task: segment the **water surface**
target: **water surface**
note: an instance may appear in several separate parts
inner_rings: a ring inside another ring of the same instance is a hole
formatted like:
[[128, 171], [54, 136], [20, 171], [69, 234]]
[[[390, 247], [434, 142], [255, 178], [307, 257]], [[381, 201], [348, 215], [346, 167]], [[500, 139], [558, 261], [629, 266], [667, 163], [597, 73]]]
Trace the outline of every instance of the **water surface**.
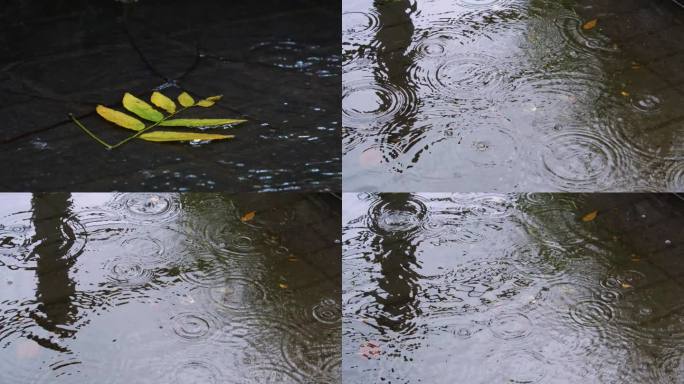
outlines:
[[[344, 194], [343, 207], [343, 375], [347, 383], [623, 383], [678, 383], [684, 372], [684, 268], [680, 261], [683, 241], [684, 201], [676, 196], [665, 195], [461, 194]], [[597, 209], [596, 219], [581, 220]]]
[[[684, 79], [679, 71], [684, 60], [682, 39], [684, 10], [670, 1], [609, 1], [605, 2], [541, 0], [344, 0], [343, 5], [343, 92], [342, 96], [344, 188], [348, 191], [600, 191], [678, 191], [684, 186], [682, 176], [684, 113], [680, 107], [684, 98]], [[596, 18], [597, 22], [594, 28], [585, 25]]]
[[[2, 194], [0, 202], [0, 382], [5, 383], [277, 383], [338, 383], [340, 372], [340, 313], [339, 200], [322, 195], [282, 195], [278, 196], [182, 194]], [[239, 219], [249, 211], [257, 211], [253, 220], [244, 222]]]

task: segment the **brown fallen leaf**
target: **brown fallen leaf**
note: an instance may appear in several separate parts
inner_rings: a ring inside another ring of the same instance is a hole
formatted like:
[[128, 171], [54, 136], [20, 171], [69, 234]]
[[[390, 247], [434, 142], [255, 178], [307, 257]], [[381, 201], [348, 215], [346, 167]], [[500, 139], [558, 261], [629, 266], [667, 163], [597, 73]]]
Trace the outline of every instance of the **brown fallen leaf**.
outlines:
[[597, 217], [598, 213], [599, 212], [595, 210], [583, 216], [581, 220], [584, 222], [588, 222], [592, 221]]
[[586, 30], [590, 30], [596, 27], [597, 25], [598, 20], [597, 19], [593, 19], [589, 21], [582, 25], [582, 29]]
[[256, 212], [255, 211], [251, 211], [242, 216], [240, 220], [243, 222], [246, 222], [252, 220], [255, 216]]
[[287, 259], [290, 262], [297, 262], [299, 260], [296, 256], [292, 255], [289, 255]]
[[367, 341], [360, 346], [359, 350], [359, 354], [364, 357], [368, 359], [378, 358], [381, 354], [381, 350], [378, 342], [371, 341]]
[[284, 283], [279, 283], [279, 287], [283, 289], [287, 289], [288, 287], [288, 285]]
[[630, 95], [630, 93], [624, 90], [622, 92], [621, 90], [621, 95], [625, 97], [629, 97]]

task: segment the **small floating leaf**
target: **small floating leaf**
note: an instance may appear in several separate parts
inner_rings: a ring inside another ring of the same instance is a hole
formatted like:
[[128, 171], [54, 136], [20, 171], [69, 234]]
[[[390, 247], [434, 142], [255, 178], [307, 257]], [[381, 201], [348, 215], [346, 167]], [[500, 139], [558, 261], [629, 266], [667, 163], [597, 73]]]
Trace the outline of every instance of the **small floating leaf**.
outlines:
[[632, 288], [632, 285], [628, 283], [621, 283], [622, 288], [627, 289]]
[[581, 220], [584, 222], [588, 222], [592, 221], [597, 217], [598, 211], [595, 210], [583, 216]]
[[174, 114], [176, 110], [176, 106], [173, 100], [162, 94], [156, 91], [151, 95], [151, 102], [156, 106], [163, 109], [170, 114]]
[[195, 103], [194, 99], [187, 93], [183, 92], [178, 96], [178, 100], [180, 104], [184, 107], [190, 107], [194, 105]]
[[163, 121], [158, 125], [163, 126], [168, 126], [191, 127], [202, 127], [217, 126], [241, 123], [247, 121], [240, 119], [171, 119]]
[[592, 19], [584, 24], [582, 27], [582, 29], [586, 30], [590, 30], [596, 27], [597, 25], [598, 20], [596, 19]]
[[155, 109], [150, 105], [144, 101], [136, 97], [129, 93], [125, 93], [123, 100], [123, 106], [128, 110], [132, 112], [138, 116], [142, 118], [150, 121], [157, 122], [164, 118], [163, 114]]
[[153, 131], [155, 132], [145, 133], [140, 136], [140, 138], [149, 141], [159, 142], [178, 141], [194, 141], [192, 140], [206, 141], [228, 139], [235, 138], [231, 135], [212, 134], [204, 133], [181, 132], [163, 131]]
[[284, 283], [279, 283], [279, 287], [283, 289], [287, 289], [288, 287], [288, 285]]
[[141, 121], [133, 117], [121, 112], [109, 108], [99, 104], [96, 108], [96, 112], [102, 117], [107, 120], [122, 127], [138, 131], [145, 128], [145, 124]]
[[256, 212], [255, 211], [251, 211], [242, 216], [240, 220], [243, 222], [246, 222], [252, 220], [255, 216]]
[[222, 95], [218, 95], [214, 96], [211, 96], [199, 101], [196, 105], [198, 106], [205, 107], [210, 107], [214, 105], [216, 101], [220, 100], [222, 97]]
[[630, 95], [630, 93], [624, 90], [622, 92], [621, 90], [621, 95], [624, 97], [629, 97]]

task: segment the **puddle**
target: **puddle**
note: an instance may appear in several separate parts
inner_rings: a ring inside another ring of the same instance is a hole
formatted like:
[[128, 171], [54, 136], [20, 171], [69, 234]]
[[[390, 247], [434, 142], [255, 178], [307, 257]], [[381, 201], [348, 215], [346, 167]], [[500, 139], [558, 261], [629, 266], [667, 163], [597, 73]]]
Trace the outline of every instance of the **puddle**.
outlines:
[[[10, 383], [62, 383], [85, 382], [122, 383], [253, 383], [272, 382], [295, 383], [340, 383], [341, 339], [339, 224], [339, 199], [326, 195], [267, 195], [165, 194], [139, 193], [129, 194], [0, 194], [0, 381]], [[254, 219], [244, 222], [240, 219], [248, 211], [256, 211]]]
[[[684, 153], [681, 137], [683, 114], [679, 107], [684, 97], [683, 79], [677, 73], [684, 45], [672, 35], [680, 35], [683, 13], [672, 2], [596, 4], [580, 0], [570, 1], [471, 0], [393, 1], [347, 0], [343, 1], [343, 91], [342, 98], [344, 189], [348, 191], [646, 191], [676, 191], [682, 184], [680, 163]], [[596, 26], [587, 29], [587, 22], [597, 18]]]
[[[684, 355], [680, 345], [684, 334], [684, 271], [679, 259], [683, 239], [684, 201], [675, 195], [553, 194], [343, 194], [343, 374], [346, 382], [427, 383], [510, 383], [611, 382], [617, 379], [638, 382], [671, 383], [681, 377]], [[582, 217], [595, 210], [599, 212], [594, 220], [582, 221]]]

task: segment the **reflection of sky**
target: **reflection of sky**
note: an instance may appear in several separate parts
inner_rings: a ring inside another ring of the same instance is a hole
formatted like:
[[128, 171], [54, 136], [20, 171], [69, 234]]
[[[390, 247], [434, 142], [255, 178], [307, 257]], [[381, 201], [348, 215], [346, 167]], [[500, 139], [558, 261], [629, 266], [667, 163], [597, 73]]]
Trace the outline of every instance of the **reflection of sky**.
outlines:
[[[409, 2], [354, 0], [343, 2], [343, 47], [345, 58], [343, 79], [344, 173], [346, 190], [557, 191], [614, 191], [650, 189], [675, 190], [682, 180], [680, 140], [676, 140], [679, 129], [681, 90], [664, 82], [676, 74], [654, 73], [646, 66], [651, 59], [629, 49], [636, 41], [620, 38], [615, 13], [603, 6], [591, 8], [581, 1], [562, 3], [549, 0], [503, 0], [490, 2], [443, 0]], [[663, 9], [645, 4], [636, 6], [638, 18], [661, 17], [664, 24], [673, 23], [669, 17], [654, 15]], [[582, 28], [584, 22], [595, 14], [606, 21], [590, 31]], [[640, 46], [654, 45], [657, 36], [639, 37]], [[664, 50], [669, 55], [681, 48], [666, 40]], [[405, 15], [400, 12], [404, 4], [417, 5]], [[653, 106], [638, 108], [645, 103]]]
[[[662, 263], [675, 263], [676, 248], [653, 257], [677, 231], [662, 230], [671, 226], [682, 206], [674, 197], [627, 195], [519, 195], [414, 194], [429, 208], [424, 225], [407, 240], [401, 233], [387, 231], [372, 222], [380, 216], [373, 207], [383, 196], [345, 193], [344, 206], [343, 298], [345, 318], [344, 360], [346, 377], [353, 382], [383, 378], [387, 382], [534, 382], [545, 377], [550, 382], [575, 382], [582, 377], [592, 382], [608, 382], [615, 378], [630, 378], [632, 382], [675, 382], [677, 370], [662, 366], [659, 359], [681, 360], [682, 296], [680, 272], [664, 270]], [[414, 327], [396, 329], [381, 321], [403, 307], [382, 301], [383, 294], [393, 294], [405, 284], [404, 275], [383, 266], [383, 257], [401, 258], [402, 251], [409, 251], [417, 258], [410, 268], [418, 274], [414, 316], [402, 317]], [[375, 358], [363, 358], [358, 351], [369, 340], [378, 344], [383, 354]], [[484, 235], [471, 243], [462, 239], [463, 229]], [[581, 221], [582, 215], [598, 208], [600, 214], [593, 222]], [[417, 247], [406, 247], [408, 240]], [[663, 375], [655, 381], [651, 375]]]

